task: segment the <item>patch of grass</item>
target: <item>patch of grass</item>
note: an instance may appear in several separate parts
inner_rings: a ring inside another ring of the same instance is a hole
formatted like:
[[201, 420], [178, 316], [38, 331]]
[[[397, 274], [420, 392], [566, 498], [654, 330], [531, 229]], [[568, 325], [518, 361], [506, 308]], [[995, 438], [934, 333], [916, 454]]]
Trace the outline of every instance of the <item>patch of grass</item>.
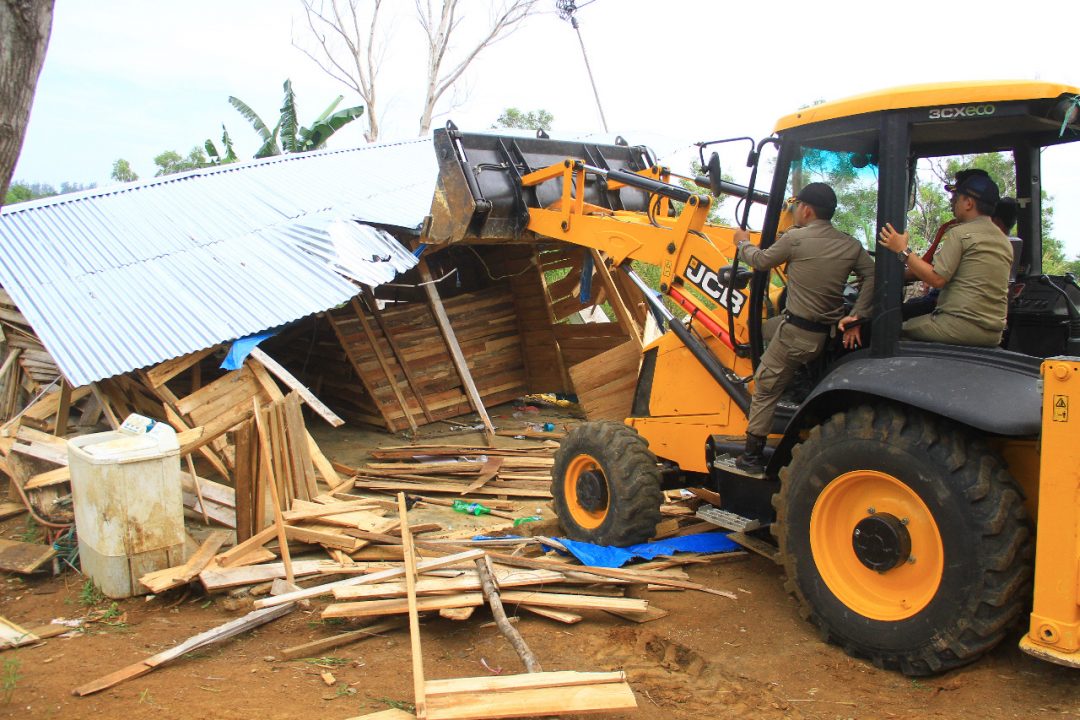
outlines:
[[41, 532], [41, 528], [33, 518], [28, 516], [25, 522], [24, 529], [21, 533], [14, 535], [14, 539], [20, 542], [31, 543], [41, 543], [43, 539]]
[[105, 596], [91, 579], [87, 578], [80, 589], [79, 596], [79, 601], [83, 606], [90, 607], [97, 605], [105, 600]]
[[20, 673], [21, 665], [21, 659], [16, 655], [10, 655], [4, 658], [2, 666], [0, 669], [0, 696], [2, 696], [5, 704], [10, 703], [19, 681], [22, 677]]
[[396, 709], [411, 713], [415, 713], [415, 705], [412, 703], [384, 697], [380, 698], [376, 698], [376, 701], [384, 704], [389, 708]]
[[303, 659], [303, 662], [314, 665], [331, 666], [341, 666], [349, 664], [352, 660], [333, 656], [323, 656], [325, 657], [311, 658], [307, 658]]

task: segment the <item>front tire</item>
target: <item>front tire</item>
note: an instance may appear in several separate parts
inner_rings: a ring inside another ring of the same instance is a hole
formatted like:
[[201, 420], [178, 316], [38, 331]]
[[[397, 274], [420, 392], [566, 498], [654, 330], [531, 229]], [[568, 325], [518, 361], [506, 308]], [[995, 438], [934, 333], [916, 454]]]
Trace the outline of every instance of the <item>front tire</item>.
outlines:
[[632, 428], [617, 422], [585, 422], [573, 430], [562, 443], [554, 459], [551, 490], [557, 514], [568, 538], [602, 545], [625, 546], [650, 540], [661, 518], [660, 509], [663, 499], [661, 488], [661, 472], [654, 455], [649, 451], [647, 441]]
[[932, 416], [888, 406], [862, 406], [834, 416], [810, 432], [808, 439], [794, 449], [792, 462], [781, 471], [781, 491], [773, 498], [778, 520], [774, 526], [788, 579], [787, 588], [798, 599], [801, 609], [828, 641], [841, 645], [849, 654], [870, 659], [878, 666], [912, 675], [935, 674], [969, 663], [995, 646], [1023, 614], [1032, 576], [1031, 533], [1018, 489], [998, 458], [981, 439], [942, 424]]

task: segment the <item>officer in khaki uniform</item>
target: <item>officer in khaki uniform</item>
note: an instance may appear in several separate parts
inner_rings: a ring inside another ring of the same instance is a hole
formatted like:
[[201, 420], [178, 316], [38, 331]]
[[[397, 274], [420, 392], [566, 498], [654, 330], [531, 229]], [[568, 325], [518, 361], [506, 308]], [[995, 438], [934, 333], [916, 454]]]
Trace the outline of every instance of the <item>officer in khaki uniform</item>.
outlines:
[[[849, 276], [853, 270], [861, 282], [861, 291], [852, 315], [844, 320], [868, 317], [873, 297], [874, 264], [863, 246], [851, 236], [834, 228], [830, 222], [838, 203], [834, 191], [825, 183], [810, 183], [797, 194], [798, 204], [795, 211], [795, 227], [781, 236], [765, 251], [749, 243], [749, 234], [741, 229], [734, 234], [740, 258], [757, 270], [768, 270], [787, 262], [787, 303], [784, 313], [767, 321], [765, 331], [771, 338], [754, 376], [754, 390], [749, 413], [745, 451], [736, 461], [737, 467], [750, 472], [760, 472], [764, 463], [763, 451], [779, 399], [799, 368], [820, 355], [837, 323], [844, 316], [842, 293]], [[857, 335], [857, 328], [847, 332]]]
[[908, 233], [898, 233], [890, 223], [880, 233], [881, 245], [898, 254], [907, 267], [906, 276], [923, 281], [932, 287], [941, 289], [936, 308], [931, 314], [913, 318], [902, 324], [902, 337], [907, 339], [963, 345], [992, 347], [1000, 344], [1007, 316], [1009, 275], [1013, 261], [1012, 245], [1004, 234], [992, 221], [991, 217], [1000, 198], [997, 185], [985, 174], [969, 174], [957, 184], [945, 186], [953, 193], [951, 201], [954, 213], [960, 223], [946, 232], [934, 256], [932, 264], [913, 254], [908, 246]]

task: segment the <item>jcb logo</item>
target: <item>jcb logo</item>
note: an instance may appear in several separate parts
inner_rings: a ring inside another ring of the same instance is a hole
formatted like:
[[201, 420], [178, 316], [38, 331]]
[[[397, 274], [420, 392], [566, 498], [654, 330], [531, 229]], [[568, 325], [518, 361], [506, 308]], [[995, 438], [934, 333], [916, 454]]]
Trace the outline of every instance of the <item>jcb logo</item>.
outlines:
[[994, 105], [986, 104], [984, 105], [979, 105], [956, 107], [934, 108], [929, 111], [929, 119], [933, 120], [970, 118], [993, 115], [996, 109]]
[[[728, 290], [720, 281], [718, 274], [694, 257], [691, 257], [684, 273], [686, 277], [690, 281], [709, 297], [716, 301], [723, 307], [728, 308]], [[730, 305], [732, 312], [738, 317], [746, 299], [744, 295], [737, 290], [732, 290]]]

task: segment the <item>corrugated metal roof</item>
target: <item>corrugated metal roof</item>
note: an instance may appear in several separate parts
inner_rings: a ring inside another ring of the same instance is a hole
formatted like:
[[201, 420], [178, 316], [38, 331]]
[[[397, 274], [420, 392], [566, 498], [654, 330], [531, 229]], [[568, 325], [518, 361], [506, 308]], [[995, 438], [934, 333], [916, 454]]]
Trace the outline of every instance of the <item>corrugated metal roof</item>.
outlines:
[[345, 277], [374, 286], [413, 266], [417, 260], [389, 233], [359, 222], [416, 230], [429, 210], [438, 168], [429, 139], [410, 142], [278, 157], [208, 169], [11, 206], [0, 211], [0, 284], [9, 292], [69, 381], [79, 386], [289, 322], [347, 301], [357, 290]]

